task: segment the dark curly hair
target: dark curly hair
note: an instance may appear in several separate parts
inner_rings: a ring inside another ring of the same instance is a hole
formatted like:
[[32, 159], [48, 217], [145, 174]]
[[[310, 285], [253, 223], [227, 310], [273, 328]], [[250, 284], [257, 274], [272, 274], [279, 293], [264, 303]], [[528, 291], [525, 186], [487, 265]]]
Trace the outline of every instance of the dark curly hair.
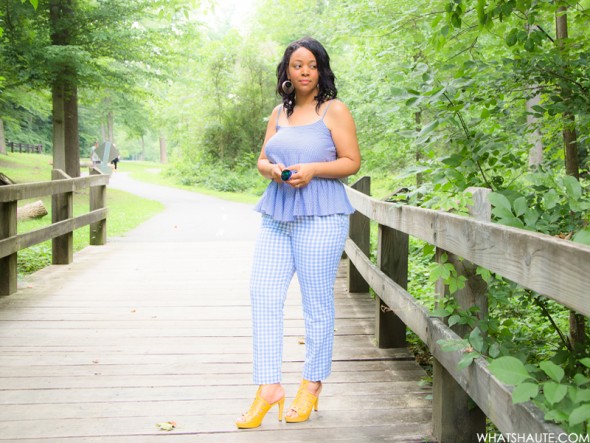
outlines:
[[290, 59], [293, 52], [302, 47], [308, 49], [314, 56], [316, 60], [319, 73], [319, 90], [318, 94], [315, 98], [317, 101], [316, 109], [319, 113], [320, 104], [337, 97], [337, 90], [335, 86], [335, 76], [330, 67], [330, 59], [328, 54], [324, 47], [316, 40], [310, 37], [304, 37], [288, 45], [284, 53], [283, 58], [277, 67], [277, 92], [282, 98], [284, 107], [287, 111], [287, 116], [290, 116], [293, 112], [295, 104], [295, 91], [287, 95], [282, 88], [282, 83], [288, 80], [287, 73]]

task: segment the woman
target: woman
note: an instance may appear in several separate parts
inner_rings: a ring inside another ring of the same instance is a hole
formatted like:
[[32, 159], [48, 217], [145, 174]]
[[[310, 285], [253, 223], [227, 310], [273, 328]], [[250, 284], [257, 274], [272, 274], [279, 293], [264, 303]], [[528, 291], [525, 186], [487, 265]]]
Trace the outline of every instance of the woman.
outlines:
[[311, 38], [304, 38], [289, 44], [277, 69], [277, 91], [284, 102], [275, 108], [270, 117], [263, 146], [257, 164], [259, 173], [271, 181], [256, 208], [262, 215], [262, 225], [255, 249], [251, 282], [251, 293], [253, 328], [253, 382], [259, 385], [256, 397], [249, 410], [235, 423], [240, 428], [258, 428], [270, 407], [279, 404], [279, 421], [282, 420], [285, 392], [281, 384], [283, 337], [283, 309], [288, 287], [296, 271], [301, 288], [305, 328], [306, 355], [301, 386], [285, 418], [287, 422], [302, 422], [309, 418], [312, 408], [317, 409], [322, 382], [331, 372], [334, 323], [334, 305], [333, 286], [348, 231], [348, 215], [354, 212], [340, 179], [356, 173], [360, 167], [360, 157], [354, 121], [347, 107], [336, 99], [337, 91], [327, 52], [319, 42]]

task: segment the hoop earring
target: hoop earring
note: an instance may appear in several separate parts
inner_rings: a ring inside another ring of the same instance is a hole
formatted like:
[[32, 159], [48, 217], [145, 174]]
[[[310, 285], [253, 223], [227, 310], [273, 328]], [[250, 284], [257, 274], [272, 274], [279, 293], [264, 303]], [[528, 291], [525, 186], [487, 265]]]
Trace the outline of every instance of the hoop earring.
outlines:
[[292, 93], [294, 91], [294, 87], [291, 81], [289, 80], [287, 80], [282, 83], [281, 87], [284, 93], [288, 95]]

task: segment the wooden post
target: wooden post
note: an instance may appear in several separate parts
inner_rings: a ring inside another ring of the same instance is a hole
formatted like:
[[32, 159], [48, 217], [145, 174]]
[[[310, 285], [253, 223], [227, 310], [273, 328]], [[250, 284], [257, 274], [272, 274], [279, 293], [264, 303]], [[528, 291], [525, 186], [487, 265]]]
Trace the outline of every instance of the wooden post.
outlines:
[[[466, 443], [477, 441], [477, 434], [485, 435], [486, 429], [486, 416], [443, 366], [434, 358], [433, 371], [433, 431], [435, 439], [440, 443]], [[448, 261], [454, 265], [459, 275], [463, 275], [468, 278], [465, 287], [452, 295], [462, 310], [467, 310], [473, 306], [479, 306], [478, 318], [483, 319], [487, 316], [487, 284], [475, 273], [477, 266], [465, 260], [461, 261], [453, 254], [447, 253]], [[481, 221], [489, 221], [491, 217], [491, 206], [486, 196], [491, 190], [480, 188], [470, 188], [466, 190], [473, 194], [473, 204], [469, 209], [470, 215]], [[459, 335], [463, 337], [471, 331], [466, 325], [456, 325], [451, 328]], [[443, 296], [447, 290], [440, 280], [437, 285], [437, 293]], [[445, 251], [437, 250], [437, 261]]]
[[[9, 295], [17, 291], [17, 252], [8, 256], [0, 258], [0, 296]], [[8, 202], [0, 203], [0, 240], [8, 238], [17, 234], [17, 200]]]
[[485, 435], [486, 430], [485, 423], [485, 415], [456, 382], [452, 376], [437, 360], [433, 358], [433, 432], [435, 439], [438, 443], [472, 443], [478, 441], [477, 434]]
[[[52, 264], [70, 264], [73, 260], [73, 231], [52, 239]], [[63, 194], [57, 194], [52, 196], [52, 223], [54, 223], [74, 217], [73, 216], [73, 192], [67, 192]], [[52, 180], [69, 179], [70, 177], [61, 170], [55, 168], [52, 172]]]
[[[349, 236], [366, 256], [370, 257], [370, 219], [357, 211], [350, 216], [350, 221]], [[349, 292], [354, 293], [364, 293], [369, 291], [369, 286], [353, 264], [349, 261], [348, 280]], [[367, 195], [370, 195], [370, 177], [366, 176], [360, 179], [350, 187]]]
[[[385, 226], [379, 225], [379, 233], [377, 265], [382, 271], [402, 288], [407, 289], [408, 275], [409, 235], [402, 232]], [[406, 347], [406, 326], [392, 310], [377, 296], [376, 299], [376, 316], [375, 333], [377, 344], [379, 348], [387, 348]]]
[[[107, 238], [107, 220], [103, 219], [95, 223], [90, 224], [90, 245], [105, 245]], [[104, 208], [106, 201], [106, 185], [102, 185], [98, 186], [90, 186], [90, 204], [89, 209], [91, 211]], [[101, 175], [100, 171], [94, 168], [90, 168], [89, 175]]]

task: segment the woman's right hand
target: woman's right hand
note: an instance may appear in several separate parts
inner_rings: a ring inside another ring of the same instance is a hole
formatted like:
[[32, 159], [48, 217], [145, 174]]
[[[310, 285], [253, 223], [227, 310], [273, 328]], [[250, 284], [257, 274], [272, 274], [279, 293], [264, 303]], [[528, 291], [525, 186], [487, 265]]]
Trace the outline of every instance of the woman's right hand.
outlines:
[[284, 169], [285, 169], [285, 165], [283, 164], [271, 164], [270, 175], [271, 173], [271, 180], [272, 180], [278, 183], [282, 183], [281, 174]]

